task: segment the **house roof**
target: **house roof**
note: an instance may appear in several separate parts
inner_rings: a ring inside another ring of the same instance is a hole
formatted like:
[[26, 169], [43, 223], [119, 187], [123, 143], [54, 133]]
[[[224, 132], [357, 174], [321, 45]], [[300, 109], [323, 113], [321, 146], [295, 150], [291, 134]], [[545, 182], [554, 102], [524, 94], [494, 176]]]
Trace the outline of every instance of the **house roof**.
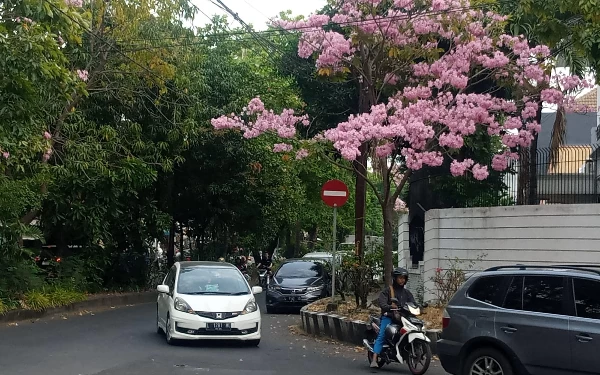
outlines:
[[597, 92], [598, 92], [597, 88], [596, 88], [576, 99], [575, 101], [577, 104], [586, 106], [593, 109], [597, 112]]

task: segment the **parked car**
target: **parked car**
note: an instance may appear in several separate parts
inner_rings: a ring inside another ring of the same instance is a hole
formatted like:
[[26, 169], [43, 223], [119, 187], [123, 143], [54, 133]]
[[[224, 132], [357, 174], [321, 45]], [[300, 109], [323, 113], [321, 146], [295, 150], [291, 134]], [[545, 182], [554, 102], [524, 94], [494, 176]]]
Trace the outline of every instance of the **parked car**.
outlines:
[[458, 291], [450, 301], [444, 313], [442, 338], [437, 343], [438, 354], [442, 365], [447, 372], [458, 375], [495, 374], [502, 375], [525, 374], [537, 375], [584, 374], [599, 373], [600, 366], [600, 265], [588, 266], [577, 265], [537, 266], [516, 265], [492, 268], [472, 276]]
[[221, 262], [186, 262], [176, 262], [165, 278], [162, 284], [158, 286], [157, 313], [156, 323], [158, 332], [164, 332], [167, 343], [172, 344], [175, 340], [214, 339], [242, 340], [251, 345], [259, 345], [261, 337], [261, 313], [254, 296], [262, 292], [262, 287], [256, 286], [251, 288], [241, 272], [232, 264]]
[[333, 258], [333, 254], [328, 252], [310, 252], [312, 253], [308, 253], [303, 256], [303, 259], [319, 259], [324, 260], [328, 262], [332, 262]]
[[266, 305], [268, 313], [275, 313], [279, 308], [286, 307], [300, 307], [317, 300], [331, 295], [331, 279], [322, 260], [301, 258], [286, 260], [275, 273], [267, 291]]

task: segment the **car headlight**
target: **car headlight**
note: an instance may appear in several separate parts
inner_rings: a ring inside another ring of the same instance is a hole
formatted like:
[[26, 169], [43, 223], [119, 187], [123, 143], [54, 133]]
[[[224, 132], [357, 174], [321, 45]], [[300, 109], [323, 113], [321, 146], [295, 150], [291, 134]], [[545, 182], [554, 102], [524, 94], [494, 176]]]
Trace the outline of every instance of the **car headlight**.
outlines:
[[316, 286], [307, 288], [307, 292], [309, 293], [316, 292], [321, 292], [324, 287], [324, 285], [319, 285], [321, 286]]
[[281, 289], [282, 288], [278, 285], [274, 284], [269, 284], [269, 289], [275, 291], [277, 291]]
[[245, 307], [241, 314], [242, 315], [249, 314], [257, 311], [258, 309], [258, 307], [254, 299], [253, 299], [249, 301], [248, 302]]
[[188, 313], [193, 314], [195, 314], [195, 312], [189, 305], [186, 301], [179, 297], [176, 297], [174, 301], [174, 308], [179, 311]]

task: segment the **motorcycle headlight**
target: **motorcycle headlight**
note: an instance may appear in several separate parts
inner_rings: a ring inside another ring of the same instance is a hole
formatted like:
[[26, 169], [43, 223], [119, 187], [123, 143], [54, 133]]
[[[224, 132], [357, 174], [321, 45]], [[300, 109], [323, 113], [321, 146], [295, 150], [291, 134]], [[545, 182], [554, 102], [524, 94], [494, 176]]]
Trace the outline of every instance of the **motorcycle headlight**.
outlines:
[[245, 307], [241, 314], [242, 315], [249, 314], [257, 311], [258, 309], [258, 307], [255, 301], [253, 299], [249, 301], [248, 302]]
[[195, 314], [195, 312], [189, 305], [186, 301], [179, 297], [176, 297], [174, 301], [174, 308], [179, 311], [192, 314]]
[[324, 287], [324, 285], [319, 285], [321, 286], [315, 286], [307, 288], [307, 292], [309, 293], [316, 292], [321, 292]]

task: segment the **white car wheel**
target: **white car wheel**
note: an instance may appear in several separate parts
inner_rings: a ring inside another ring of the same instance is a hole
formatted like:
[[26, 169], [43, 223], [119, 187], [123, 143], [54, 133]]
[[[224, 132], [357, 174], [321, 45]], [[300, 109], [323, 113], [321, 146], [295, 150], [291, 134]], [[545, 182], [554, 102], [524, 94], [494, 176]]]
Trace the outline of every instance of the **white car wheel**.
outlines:
[[172, 338], [172, 334], [173, 326], [170, 320], [170, 318], [168, 315], [166, 321], [166, 326], [165, 333], [166, 341], [169, 345], [173, 345], [175, 342], [176, 341]]
[[156, 330], [158, 334], [162, 333], [163, 331], [161, 327], [160, 326], [159, 321], [159, 317], [158, 306], [157, 306], [156, 323]]

